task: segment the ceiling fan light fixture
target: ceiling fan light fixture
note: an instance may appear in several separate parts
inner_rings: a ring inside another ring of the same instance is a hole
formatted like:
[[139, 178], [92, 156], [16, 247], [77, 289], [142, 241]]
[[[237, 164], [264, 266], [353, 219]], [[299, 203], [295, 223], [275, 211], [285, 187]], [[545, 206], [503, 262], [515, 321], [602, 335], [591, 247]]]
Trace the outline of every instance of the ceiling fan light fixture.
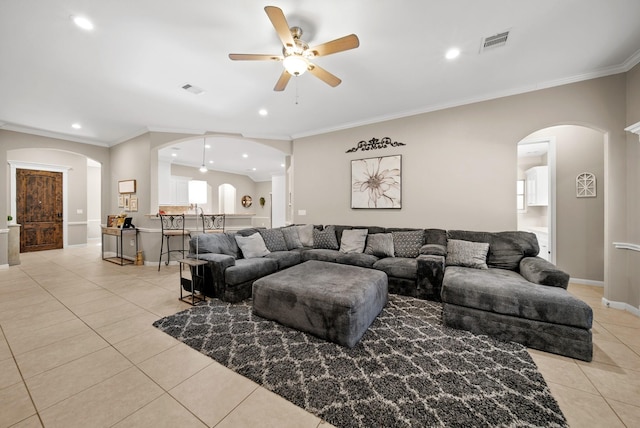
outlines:
[[294, 54], [288, 56], [283, 60], [283, 64], [288, 73], [294, 76], [299, 76], [305, 73], [309, 66], [309, 63], [307, 59], [300, 55]]

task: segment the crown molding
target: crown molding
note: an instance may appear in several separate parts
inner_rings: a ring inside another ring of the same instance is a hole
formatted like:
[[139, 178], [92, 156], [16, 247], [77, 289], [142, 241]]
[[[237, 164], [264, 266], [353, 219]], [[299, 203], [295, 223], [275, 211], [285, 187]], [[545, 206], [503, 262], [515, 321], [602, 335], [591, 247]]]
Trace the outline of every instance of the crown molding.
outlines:
[[103, 147], [110, 147], [107, 143], [103, 142], [80, 137], [68, 134], [28, 127], [9, 123], [0, 123], [1, 124], [0, 128], [5, 130], [51, 138], [80, 143]]

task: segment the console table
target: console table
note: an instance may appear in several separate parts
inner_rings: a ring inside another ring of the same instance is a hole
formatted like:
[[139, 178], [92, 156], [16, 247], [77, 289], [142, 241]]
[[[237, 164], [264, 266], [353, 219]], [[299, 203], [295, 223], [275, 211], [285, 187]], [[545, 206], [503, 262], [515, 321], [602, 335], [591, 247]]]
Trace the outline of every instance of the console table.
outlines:
[[[129, 237], [134, 239], [135, 243], [135, 255], [138, 251], [138, 232], [137, 228], [123, 228], [102, 226], [102, 260], [108, 261], [119, 265], [134, 264], [134, 260], [126, 259], [124, 257], [123, 245], [124, 237]], [[105, 236], [116, 236], [116, 257], [105, 257]]]

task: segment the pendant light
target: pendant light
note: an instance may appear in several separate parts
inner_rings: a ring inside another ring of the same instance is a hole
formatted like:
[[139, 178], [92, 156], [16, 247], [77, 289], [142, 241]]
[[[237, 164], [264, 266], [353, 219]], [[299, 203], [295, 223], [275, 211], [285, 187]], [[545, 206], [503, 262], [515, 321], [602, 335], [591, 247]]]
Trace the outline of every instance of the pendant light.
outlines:
[[203, 155], [202, 164], [199, 170], [203, 173], [206, 173], [208, 170], [205, 165], [205, 156], [206, 142], [206, 138], [203, 138]]

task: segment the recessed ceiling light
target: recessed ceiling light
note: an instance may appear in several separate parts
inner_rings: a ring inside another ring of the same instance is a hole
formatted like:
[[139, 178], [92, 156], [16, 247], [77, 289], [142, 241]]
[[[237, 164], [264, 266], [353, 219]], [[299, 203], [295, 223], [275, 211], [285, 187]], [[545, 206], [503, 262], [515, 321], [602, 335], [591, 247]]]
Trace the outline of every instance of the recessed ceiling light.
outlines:
[[267, 116], [268, 115], [268, 111], [265, 109], [260, 109], [259, 111], [259, 115], [263, 116]]
[[450, 60], [453, 59], [457, 58], [460, 54], [460, 50], [457, 48], [450, 48], [446, 53], [445, 57]]
[[256, 171], [258, 169], [254, 167], [253, 169], [252, 167], [252, 171]]
[[171, 156], [173, 157], [177, 157], [177, 153], [172, 153]]
[[213, 164], [214, 162], [215, 161], [211, 160], [210, 159], [209, 164]]
[[281, 167], [285, 167], [285, 164], [284, 163], [280, 165]]
[[248, 154], [244, 153], [246, 154], [242, 154], [243, 159], [244, 158], [248, 158]]
[[212, 147], [208, 144], [206, 144], [205, 147], [207, 149], [211, 148]]
[[71, 125], [73, 127], [71, 128], [77, 129], [81, 129], [82, 127], [79, 123], [75, 123]]
[[92, 22], [88, 19], [84, 17], [80, 16], [72, 16], [71, 18], [76, 25], [81, 28], [88, 31], [93, 30], [94, 26]]

